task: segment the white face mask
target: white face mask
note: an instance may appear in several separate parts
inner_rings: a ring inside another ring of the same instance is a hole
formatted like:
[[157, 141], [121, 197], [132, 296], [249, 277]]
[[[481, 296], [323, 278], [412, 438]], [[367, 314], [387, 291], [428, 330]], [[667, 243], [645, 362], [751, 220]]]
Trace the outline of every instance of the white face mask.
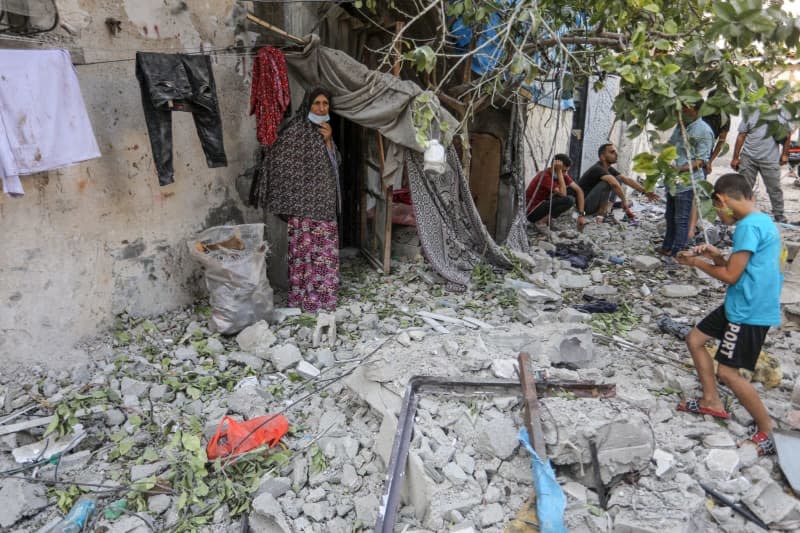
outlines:
[[308, 118], [312, 123], [320, 125], [331, 120], [329, 114], [323, 115], [317, 115], [312, 112], [308, 112]]

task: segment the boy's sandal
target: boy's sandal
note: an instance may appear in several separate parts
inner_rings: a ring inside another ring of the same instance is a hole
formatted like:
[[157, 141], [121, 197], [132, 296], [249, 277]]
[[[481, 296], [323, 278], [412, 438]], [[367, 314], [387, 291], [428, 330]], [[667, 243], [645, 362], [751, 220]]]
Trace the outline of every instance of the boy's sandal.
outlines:
[[766, 432], [759, 431], [738, 445], [741, 447], [743, 444], [750, 443], [756, 446], [757, 450], [758, 456], [762, 456], [771, 455], [776, 453], [776, 448], [774, 442]]
[[688, 399], [678, 405], [676, 410], [694, 414], [709, 415], [716, 418], [723, 419], [730, 419], [730, 414], [723, 410], [716, 410], [704, 407], [700, 404], [700, 399], [692, 398], [693, 399]]

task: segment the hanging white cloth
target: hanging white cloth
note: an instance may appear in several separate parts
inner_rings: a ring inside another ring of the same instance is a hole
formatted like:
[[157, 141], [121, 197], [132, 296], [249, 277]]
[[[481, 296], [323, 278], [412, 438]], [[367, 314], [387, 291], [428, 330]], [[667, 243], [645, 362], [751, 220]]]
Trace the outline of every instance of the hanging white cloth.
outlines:
[[2, 49], [0, 53], [0, 175], [5, 193], [14, 196], [24, 195], [19, 176], [50, 170], [99, 157], [100, 153], [84, 103], [75, 71], [67, 51], [58, 49], [50, 50], [16, 50]]

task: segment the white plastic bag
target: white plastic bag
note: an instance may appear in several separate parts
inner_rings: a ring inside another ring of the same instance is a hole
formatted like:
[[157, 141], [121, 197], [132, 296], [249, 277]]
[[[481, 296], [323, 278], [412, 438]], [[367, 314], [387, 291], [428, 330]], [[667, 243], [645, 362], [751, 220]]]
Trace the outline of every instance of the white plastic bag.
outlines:
[[188, 243], [190, 254], [203, 265], [212, 313], [208, 324], [211, 330], [226, 334], [233, 334], [260, 320], [266, 319], [273, 309], [273, 292], [269, 284], [266, 273], [266, 256], [268, 249], [267, 243], [263, 240], [264, 224], [247, 224], [234, 226], [221, 226], [210, 228], [202, 232]]

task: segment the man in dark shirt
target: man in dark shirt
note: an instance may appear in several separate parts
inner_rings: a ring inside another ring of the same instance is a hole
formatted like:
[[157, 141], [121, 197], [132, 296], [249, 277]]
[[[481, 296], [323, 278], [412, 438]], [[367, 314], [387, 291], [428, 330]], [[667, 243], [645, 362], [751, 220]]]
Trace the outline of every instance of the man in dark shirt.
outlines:
[[618, 197], [621, 201], [622, 207], [629, 219], [633, 220], [635, 216], [628, 205], [622, 183], [645, 195], [652, 201], [657, 201], [659, 197], [654, 193], [646, 191], [638, 182], [619, 173], [612, 165], [617, 162], [618, 156], [616, 149], [612, 143], [607, 143], [600, 146], [598, 153], [599, 160], [582, 175], [578, 183], [584, 193], [585, 201], [585, 210], [588, 215], [599, 215], [603, 216], [610, 214], [613, 198]]
[[546, 220], [548, 224], [551, 219], [559, 216], [577, 204], [578, 212], [577, 226], [580, 231], [586, 223], [584, 208], [584, 199], [582, 190], [574, 182], [568, 174], [568, 169], [572, 163], [570, 158], [565, 154], [556, 154], [551, 167], [543, 170], [536, 175], [529, 185], [526, 191], [527, 215], [529, 222], [536, 223], [542, 220]]

